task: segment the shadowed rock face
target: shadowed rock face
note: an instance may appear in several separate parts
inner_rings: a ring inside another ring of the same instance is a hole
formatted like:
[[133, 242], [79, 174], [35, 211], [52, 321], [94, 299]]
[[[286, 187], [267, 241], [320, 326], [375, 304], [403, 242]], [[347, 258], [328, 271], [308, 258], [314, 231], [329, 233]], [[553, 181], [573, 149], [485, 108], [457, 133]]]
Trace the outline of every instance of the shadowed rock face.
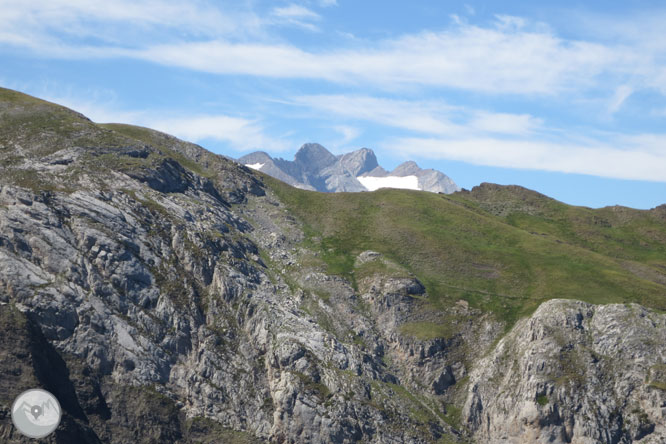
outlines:
[[294, 162], [299, 166], [301, 170], [307, 173], [315, 173], [319, 172], [337, 161], [337, 158], [322, 146], [316, 143], [307, 143], [302, 146], [296, 154]]
[[432, 192], [439, 192], [448, 194], [459, 190], [458, 186], [447, 176], [440, 172], [432, 169], [423, 170], [413, 161], [406, 162], [397, 167], [394, 171], [388, 172], [379, 165], [373, 151], [367, 148], [363, 148], [337, 157], [332, 154], [321, 145], [314, 143], [309, 143], [303, 145], [296, 154], [294, 162], [281, 159], [272, 159], [266, 152], [257, 152], [249, 154], [240, 158], [239, 162], [245, 165], [252, 165], [261, 171], [298, 188], [328, 192], [356, 192], [369, 190], [356, 178], [360, 176], [383, 177], [395, 176], [400, 177], [413, 175], [417, 177], [419, 189]]
[[[0, 180], [0, 441], [29, 443], [12, 428], [9, 410], [14, 397], [27, 388], [40, 386], [57, 395], [65, 413], [62, 424], [46, 443], [121, 443], [132, 442], [201, 443], [322, 443], [549, 442], [608, 443], [663, 442], [666, 386], [665, 316], [634, 305], [597, 306], [569, 301], [549, 301], [503, 336], [503, 322], [462, 302], [436, 307], [425, 285], [404, 267], [371, 250], [356, 257], [354, 283], [328, 273], [317, 252], [304, 243], [303, 226], [257, 175], [236, 163], [169, 136], [145, 129], [115, 125], [99, 126], [70, 111], [0, 89]], [[323, 167], [342, 166], [352, 173], [377, 167], [369, 150]], [[433, 335], [427, 328], [434, 325], [447, 331]]]

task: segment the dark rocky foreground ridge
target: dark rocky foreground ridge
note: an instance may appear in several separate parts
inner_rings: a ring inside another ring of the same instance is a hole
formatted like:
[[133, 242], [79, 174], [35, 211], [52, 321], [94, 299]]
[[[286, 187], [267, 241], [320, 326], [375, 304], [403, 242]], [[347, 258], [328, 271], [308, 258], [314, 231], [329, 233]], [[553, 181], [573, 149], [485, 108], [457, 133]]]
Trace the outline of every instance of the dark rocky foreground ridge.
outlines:
[[[577, 224], [561, 228], [564, 209], [527, 190], [486, 185], [446, 200], [451, 215], [470, 217], [477, 225], [459, 224], [485, 245], [519, 245], [518, 250], [547, 251], [549, 261], [562, 251], [576, 267], [558, 263], [540, 268], [518, 261], [530, 274], [513, 273], [504, 255], [480, 264], [473, 243], [456, 256], [456, 244], [447, 245], [445, 271], [453, 283], [442, 297], [437, 281], [421, 278], [418, 263], [400, 262], [400, 252], [357, 250], [337, 273], [335, 228], [328, 218], [319, 225], [296, 211], [293, 192], [271, 179], [193, 145], [151, 130], [121, 125], [98, 125], [69, 110], [0, 88], [0, 442], [30, 442], [12, 428], [9, 410], [14, 397], [26, 389], [41, 386], [57, 395], [65, 413], [58, 431], [43, 443], [123, 443], [132, 442], [281, 443], [662, 443], [666, 441], [666, 209], [637, 213], [625, 208], [596, 213], [565, 207]], [[561, 287], [573, 299], [590, 299], [580, 288], [600, 289], [590, 302], [540, 297], [541, 273], [573, 286], [580, 269], [595, 271], [581, 287]], [[406, 196], [411, 203], [422, 193], [387, 191], [361, 196], [388, 205]], [[503, 310], [525, 293], [538, 308], [510, 317]], [[396, 232], [376, 224], [384, 239], [392, 240]], [[482, 288], [461, 291], [458, 277]], [[349, 210], [333, 195], [336, 214]], [[318, 200], [318, 194], [296, 195]], [[414, 225], [423, 222], [411, 213]]]

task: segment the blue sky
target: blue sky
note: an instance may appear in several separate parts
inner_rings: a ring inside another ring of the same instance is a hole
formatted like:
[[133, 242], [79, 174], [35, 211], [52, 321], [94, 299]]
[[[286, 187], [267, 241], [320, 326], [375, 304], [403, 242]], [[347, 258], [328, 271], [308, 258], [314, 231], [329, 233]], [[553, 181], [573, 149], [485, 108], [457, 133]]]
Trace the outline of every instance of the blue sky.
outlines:
[[289, 159], [304, 142], [319, 142], [336, 154], [367, 146], [376, 152], [382, 165], [390, 169], [407, 159], [443, 171], [466, 189], [485, 181], [526, 186], [568, 203], [596, 207], [618, 204], [647, 209], [666, 202], [666, 26], [666, 7], [655, 1], [562, 1], [558, 2], [472, 1], [468, 2], [359, 0], [228, 1], [124, 0], [0, 0], [0, 85], [64, 104], [99, 122], [125, 122], [156, 128], [198, 143], [216, 152], [236, 157], [258, 149]]

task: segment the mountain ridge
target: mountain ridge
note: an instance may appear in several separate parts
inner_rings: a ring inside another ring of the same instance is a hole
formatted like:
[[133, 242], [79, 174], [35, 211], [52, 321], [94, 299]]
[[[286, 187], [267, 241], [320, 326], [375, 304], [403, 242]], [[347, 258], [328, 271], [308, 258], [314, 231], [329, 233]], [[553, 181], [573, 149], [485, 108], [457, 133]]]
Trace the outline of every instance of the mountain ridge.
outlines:
[[347, 153], [335, 156], [318, 143], [306, 143], [296, 153], [293, 162], [281, 158], [273, 159], [268, 153], [261, 151], [248, 154], [238, 159], [240, 163], [268, 174], [293, 186], [303, 189], [327, 192], [348, 192], [371, 191], [381, 188], [405, 188], [448, 194], [461, 190], [452, 180], [441, 172], [431, 169], [422, 169], [413, 161], [404, 162], [389, 173], [379, 165], [374, 151], [368, 148], [363, 148]]

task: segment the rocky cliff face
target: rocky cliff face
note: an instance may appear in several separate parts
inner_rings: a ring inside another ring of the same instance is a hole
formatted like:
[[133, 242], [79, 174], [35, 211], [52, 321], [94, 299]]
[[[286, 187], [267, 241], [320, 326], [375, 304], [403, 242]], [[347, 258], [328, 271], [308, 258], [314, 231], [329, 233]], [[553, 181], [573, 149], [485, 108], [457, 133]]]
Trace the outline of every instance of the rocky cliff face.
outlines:
[[[410, 313], [413, 294], [423, 295], [424, 289], [415, 279], [388, 280], [377, 277], [366, 294], [357, 295], [349, 283], [314, 270], [299, 270], [297, 282], [290, 287], [281, 271], [298, 265], [300, 252], [293, 250], [299, 229], [282, 212], [279, 203], [266, 196], [247, 196], [248, 202], [233, 212], [224, 200], [181, 170], [188, 186], [165, 180], [154, 185], [183, 192], [162, 193], [131, 177], [115, 176], [113, 186], [124, 191], [77, 191], [70, 194], [50, 193], [38, 194], [6, 185], [1, 189], [1, 235], [2, 310], [14, 316], [26, 316], [42, 343], [52, 344], [63, 369], [61, 379], [70, 390], [71, 405], [65, 405], [76, 430], [82, 429], [91, 437], [89, 442], [125, 442], [125, 437], [189, 442], [191, 423], [209, 420], [263, 439], [281, 442], [409, 441], [425, 443], [449, 429], [447, 425], [426, 409], [421, 423], [411, 416], [414, 405], [421, 406], [403, 386], [411, 380], [396, 364], [389, 366], [382, 360], [394, 353], [409, 355], [420, 349], [415, 368], [434, 357], [440, 358], [425, 375], [445, 371], [446, 361], [440, 356], [447, 346], [401, 342], [395, 328]], [[20, 370], [3, 396], [5, 411], [13, 395], [36, 383]], [[141, 412], [152, 409], [153, 397], [163, 405], [145, 425]], [[59, 398], [64, 396], [59, 381], [49, 386]], [[362, 314], [357, 307], [361, 301], [368, 301], [370, 313]], [[70, 434], [58, 433], [58, 442], [65, 442]], [[44, 372], [48, 369], [30, 368], [26, 374]], [[6, 349], [22, 347], [14, 341]], [[392, 428], [385, 427], [390, 416]]]
[[471, 375], [462, 417], [479, 442], [501, 443], [659, 443], [666, 442], [666, 365], [666, 315], [651, 312], [637, 305], [617, 305], [597, 306], [575, 301], [553, 300], [542, 305], [531, 318], [521, 320], [476, 367]]
[[[594, 306], [575, 302], [550, 301], [503, 336], [504, 322], [461, 301], [444, 307], [435, 303], [425, 287], [407, 268], [376, 252], [363, 251], [353, 265], [357, 277], [353, 282], [329, 273], [318, 251], [305, 242], [305, 228], [260, 176], [238, 164], [161, 133], [119, 125], [101, 126], [62, 108], [3, 90], [0, 123], [0, 431], [1, 442], [30, 442], [12, 428], [9, 413], [12, 400], [23, 390], [40, 385], [57, 395], [65, 412], [62, 424], [46, 443], [198, 442], [273, 443], [596, 442], [664, 442], [666, 317], [635, 305]], [[423, 327], [438, 326], [436, 335]]]

